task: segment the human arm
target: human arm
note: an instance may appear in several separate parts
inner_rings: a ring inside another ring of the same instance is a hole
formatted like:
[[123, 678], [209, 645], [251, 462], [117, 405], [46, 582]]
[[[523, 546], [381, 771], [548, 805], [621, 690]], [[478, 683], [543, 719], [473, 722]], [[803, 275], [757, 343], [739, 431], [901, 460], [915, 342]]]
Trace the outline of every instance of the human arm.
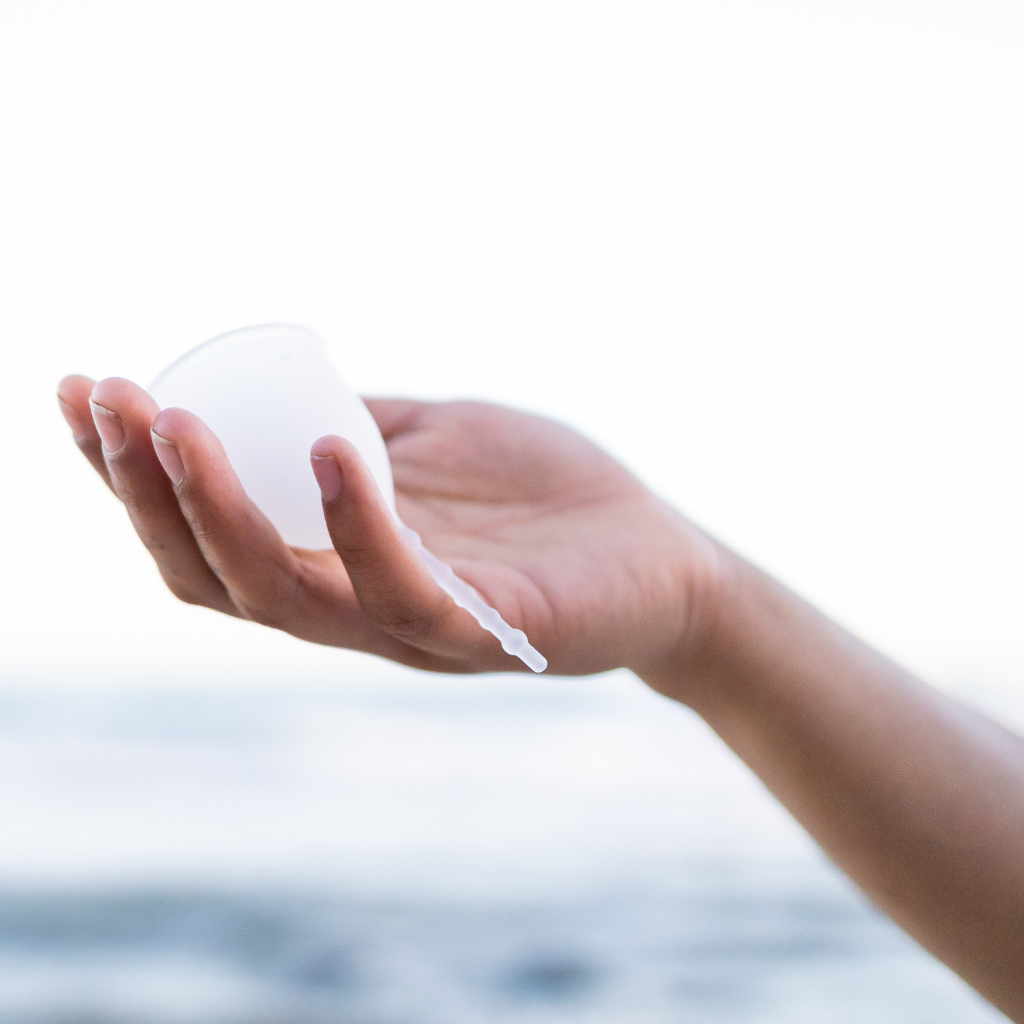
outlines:
[[[919, 683], [712, 540], [648, 492], [630, 473], [573, 432], [544, 420], [473, 403], [441, 404], [384, 401], [369, 403], [389, 446], [402, 518], [538, 648], [556, 673], [588, 673], [625, 665], [662, 693], [693, 706], [759, 775], [830, 854], [881, 908], [1016, 1020], [1024, 1016], [1024, 741]], [[325, 491], [324, 513], [337, 551], [311, 552], [288, 548], [243, 493], [215, 439], [198, 420], [179, 410], [158, 411], [144, 392], [125, 381], [69, 378], [61, 386], [62, 401], [80, 446], [119, 497], [173, 592], [183, 599], [287, 630], [307, 640], [366, 650], [416, 667], [444, 671], [514, 670], [519, 666], [437, 589], [401, 542], [367, 472], [352, 447], [335, 437], [316, 443], [314, 467]], [[95, 423], [109, 436], [102, 450]]]
[[744, 560], [726, 552], [722, 560], [704, 649], [689, 662], [668, 663], [647, 682], [658, 690], [693, 707], [763, 781], [846, 874], [890, 917], [1015, 1021], [1024, 1021], [1024, 739], [940, 693], [876, 653]]

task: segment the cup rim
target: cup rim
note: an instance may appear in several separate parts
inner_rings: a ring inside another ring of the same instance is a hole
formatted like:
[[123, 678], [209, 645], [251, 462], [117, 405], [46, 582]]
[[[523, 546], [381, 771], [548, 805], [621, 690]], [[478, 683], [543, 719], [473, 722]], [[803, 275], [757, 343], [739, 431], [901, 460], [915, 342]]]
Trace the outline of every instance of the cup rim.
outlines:
[[264, 323], [234, 329], [217, 335], [199, 344], [174, 360], [157, 375], [149, 386], [150, 392], [186, 368], [194, 368], [191, 364], [200, 364], [210, 358], [239, 347], [259, 341], [255, 334], [269, 330], [286, 330], [291, 333], [293, 341], [316, 344], [323, 348], [323, 339], [313, 330], [302, 325], [286, 323]]

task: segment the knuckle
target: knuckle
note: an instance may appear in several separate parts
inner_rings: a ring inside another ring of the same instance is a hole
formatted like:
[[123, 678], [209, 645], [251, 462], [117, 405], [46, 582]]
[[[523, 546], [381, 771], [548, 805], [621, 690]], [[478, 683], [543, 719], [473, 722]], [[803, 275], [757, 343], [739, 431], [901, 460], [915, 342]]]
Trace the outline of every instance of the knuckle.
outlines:
[[363, 609], [369, 617], [382, 630], [395, 638], [412, 643], [425, 638], [434, 632], [435, 621], [433, 616], [420, 609], [383, 603]]
[[154, 515], [159, 513], [161, 502], [147, 482], [122, 461], [106, 456], [106, 464], [112, 488], [115, 494], [126, 507], [136, 529], [141, 534]]
[[137, 506], [135, 491], [129, 479], [126, 479], [125, 475], [119, 472], [117, 467], [111, 460], [107, 458], [106, 465], [112, 488], [116, 496], [128, 509], [130, 515]]
[[175, 598], [189, 605], [214, 607], [209, 598], [208, 590], [192, 580], [166, 572], [163, 572], [163, 577], [168, 588]]
[[201, 594], [196, 590], [189, 587], [173, 583], [168, 583], [168, 586], [174, 596], [180, 601], [189, 605], [211, 607], [210, 602], [205, 599], [205, 595]]
[[376, 602], [368, 606], [364, 603], [364, 610], [374, 623], [386, 633], [398, 639], [414, 643], [425, 640], [437, 634], [440, 617], [435, 608], [427, 608], [405, 603], [396, 603], [392, 600]]
[[245, 595], [233, 595], [234, 603], [244, 617], [263, 626], [286, 630], [291, 619], [295, 596], [295, 586], [293, 580], [290, 586], [280, 583], [263, 585], [253, 592]]
[[183, 482], [174, 489], [181, 511], [194, 537], [202, 548], [215, 546], [217, 538], [216, 532], [206, 516], [200, 503], [193, 501]]
[[340, 556], [346, 567], [358, 573], [372, 569], [379, 560], [379, 552], [370, 546], [360, 546], [346, 545], [337, 549]]
[[73, 440], [75, 444], [84, 455], [91, 459], [98, 455], [102, 460], [102, 452], [101, 447], [95, 439], [87, 433], [73, 435]]
[[282, 618], [278, 610], [266, 605], [247, 602], [239, 604], [240, 610], [245, 619], [269, 628], [280, 628], [282, 624]]

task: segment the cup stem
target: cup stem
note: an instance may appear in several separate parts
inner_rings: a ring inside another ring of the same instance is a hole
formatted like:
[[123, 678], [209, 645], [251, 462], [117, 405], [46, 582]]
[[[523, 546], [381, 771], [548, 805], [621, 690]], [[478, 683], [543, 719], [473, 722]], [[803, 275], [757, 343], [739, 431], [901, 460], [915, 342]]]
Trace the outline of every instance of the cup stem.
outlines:
[[518, 658], [535, 673], [542, 673], [547, 668], [547, 660], [529, 644], [526, 634], [506, 623], [497, 611], [485, 602], [478, 592], [455, 573], [450, 566], [436, 557], [424, 546], [419, 534], [399, 522], [399, 531], [426, 567], [440, 588], [452, 598], [456, 605], [468, 611], [480, 626], [498, 639], [506, 653]]

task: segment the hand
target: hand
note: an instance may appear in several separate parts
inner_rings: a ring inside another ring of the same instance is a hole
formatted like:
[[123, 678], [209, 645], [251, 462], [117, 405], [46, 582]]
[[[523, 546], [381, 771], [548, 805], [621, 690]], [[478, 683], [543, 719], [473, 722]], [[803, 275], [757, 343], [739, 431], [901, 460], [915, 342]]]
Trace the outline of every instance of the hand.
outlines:
[[[398, 515], [445, 561], [545, 655], [554, 673], [590, 673], [626, 665], [642, 674], [680, 655], [693, 640], [705, 583], [714, 575], [715, 547], [611, 458], [565, 426], [504, 408], [466, 402], [438, 404], [378, 399], [367, 402], [386, 440], [395, 478]], [[336, 551], [290, 549], [244, 492], [214, 434], [198, 418], [180, 409], [159, 410], [146, 391], [121, 378], [94, 382], [75, 375], [62, 381], [57, 395], [80, 448], [121, 501], [170, 589], [180, 599], [281, 629], [308, 641], [368, 651], [422, 669], [457, 672], [518, 670], [523, 667], [442, 592], [399, 536], [372, 477], [353, 446], [339, 437], [324, 437], [313, 446], [313, 466], [325, 496], [325, 517]]]

